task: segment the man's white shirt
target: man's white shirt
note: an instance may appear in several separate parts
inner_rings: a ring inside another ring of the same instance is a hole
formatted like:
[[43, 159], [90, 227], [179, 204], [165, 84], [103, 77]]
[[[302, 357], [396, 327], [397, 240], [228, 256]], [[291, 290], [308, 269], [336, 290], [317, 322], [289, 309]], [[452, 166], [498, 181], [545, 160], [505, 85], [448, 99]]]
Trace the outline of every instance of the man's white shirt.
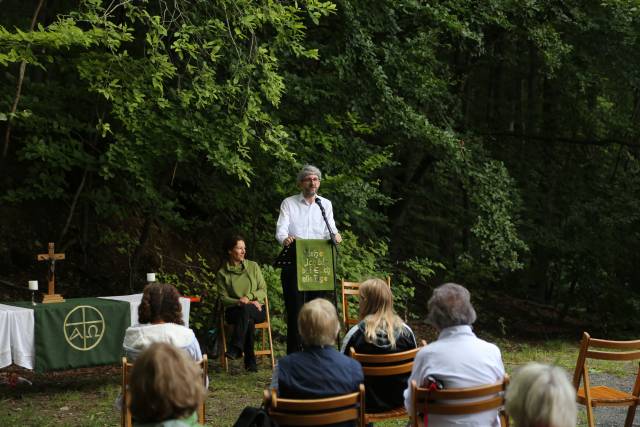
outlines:
[[[276, 229], [276, 238], [281, 245], [289, 235], [304, 239], [330, 239], [330, 234], [324, 220], [319, 206], [316, 202], [310, 204], [306, 201], [301, 192], [300, 194], [289, 197], [283, 200], [281, 207]], [[332, 232], [337, 233], [338, 231], [335, 224], [331, 202], [327, 199], [316, 195], [316, 199], [320, 199], [323, 206]]]

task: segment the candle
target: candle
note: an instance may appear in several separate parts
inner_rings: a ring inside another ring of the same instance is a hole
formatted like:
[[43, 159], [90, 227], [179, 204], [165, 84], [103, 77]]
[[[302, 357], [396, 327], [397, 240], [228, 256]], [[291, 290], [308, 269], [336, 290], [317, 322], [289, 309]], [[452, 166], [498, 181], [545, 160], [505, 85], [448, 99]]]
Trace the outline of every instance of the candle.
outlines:
[[147, 273], [146, 278], [147, 276], [147, 282], [155, 282], [156, 280], [155, 273]]
[[32, 280], [28, 282], [28, 286], [29, 290], [34, 291], [38, 290], [38, 281], [36, 280]]

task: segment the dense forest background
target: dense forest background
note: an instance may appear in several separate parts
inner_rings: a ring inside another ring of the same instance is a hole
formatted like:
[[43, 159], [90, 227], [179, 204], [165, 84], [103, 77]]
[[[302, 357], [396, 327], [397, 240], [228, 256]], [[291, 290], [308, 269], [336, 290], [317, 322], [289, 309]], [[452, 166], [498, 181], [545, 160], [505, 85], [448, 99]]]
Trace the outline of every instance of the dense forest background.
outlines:
[[[45, 266], [34, 261], [51, 240], [68, 258], [57, 266], [65, 296], [116, 294], [141, 290], [146, 271], [158, 271], [187, 291], [203, 293], [220, 261], [220, 240], [232, 229], [246, 234], [250, 258], [262, 263], [270, 285], [277, 292], [277, 272], [268, 266], [279, 251], [274, 235], [280, 200], [297, 191], [294, 178], [301, 164], [313, 163], [324, 171], [321, 193], [333, 200], [337, 223], [345, 239], [340, 256], [340, 276], [350, 279], [391, 274], [403, 309], [422, 300], [432, 287], [448, 279], [469, 286], [478, 297], [507, 308], [542, 307], [546, 324], [586, 318], [600, 329], [632, 330], [638, 325], [640, 244], [640, 124], [640, 3], [629, 0], [390, 0], [282, 1], [260, 0], [48, 0], [0, 0], [0, 289], [20, 288], [35, 276], [44, 282]], [[498, 319], [503, 330], [512, 320], [508, 310]]]

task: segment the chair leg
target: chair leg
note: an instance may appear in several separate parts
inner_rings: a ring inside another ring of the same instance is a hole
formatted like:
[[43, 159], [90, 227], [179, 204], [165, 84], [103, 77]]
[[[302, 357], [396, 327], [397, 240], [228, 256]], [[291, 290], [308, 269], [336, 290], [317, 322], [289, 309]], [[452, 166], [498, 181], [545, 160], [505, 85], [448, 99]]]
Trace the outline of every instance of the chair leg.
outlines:
[[270, 354], [272, 367], [272, 371], [275, 367], [275, 361], [273, 345], [272, 340], [271, 326], [269, 322], [269, 326], [267, 332], [268, 332], [269, 344]]
[[220, 357], [221, 365], [224, 368], [227, 373], [228, 371], [228, 362], [226, 358], [227, 347], [226, 340], [226, 335], [224, 321], [224, 317], [221, 317], [220, 324], [220, 331], [222, 342], [222, 349]]
[[587, 401], [587, 404], [585, 405], [587, 414], [587, 422], [589, 427], [595, 427], [595, 423], [594, 418], [593, 409], [590, 401]]
[[633, 405], [628, 408], [627, 415], [625, 421], [625, 427], [632, 427], [635, 416], [636, 409], [637, 405]]
[[509, 417], [505, 410], [500, 410], [499, 412], [500, 426], [503, 427], [509, 427]]

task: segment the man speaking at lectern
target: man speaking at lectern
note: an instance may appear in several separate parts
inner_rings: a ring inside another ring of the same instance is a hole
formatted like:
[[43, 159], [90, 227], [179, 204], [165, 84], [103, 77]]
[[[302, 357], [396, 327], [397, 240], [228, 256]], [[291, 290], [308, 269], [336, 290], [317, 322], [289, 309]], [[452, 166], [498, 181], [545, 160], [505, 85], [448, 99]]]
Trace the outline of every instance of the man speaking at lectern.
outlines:
[[[334, 232], [335, 243], [340, 243], [342, 239], [336, 228], [333, 213], [332, 204], [328, 199], [318, 196], [317, 192], [320, 186], [322, 176], [321, 172], [317, 167], [310, 165], [304, 165], [297, 176], [297, 184], [302, 193], [284, 199], [281, 205], [276, 230], [276, 238], [284, 247], [288, 247], [296, 238], [305, 239], [329, 239]], [[296, 266], [295, 262], [282, 267], [281, 276], [288, 328], [287, 337], [287, 355], [300, 350], [300, 344], [297, 325], [298, 312], [304, 303], [304, 294], [298, 290]], [[328, 229], [321, 210], [324, 210], [330, 229]]]

